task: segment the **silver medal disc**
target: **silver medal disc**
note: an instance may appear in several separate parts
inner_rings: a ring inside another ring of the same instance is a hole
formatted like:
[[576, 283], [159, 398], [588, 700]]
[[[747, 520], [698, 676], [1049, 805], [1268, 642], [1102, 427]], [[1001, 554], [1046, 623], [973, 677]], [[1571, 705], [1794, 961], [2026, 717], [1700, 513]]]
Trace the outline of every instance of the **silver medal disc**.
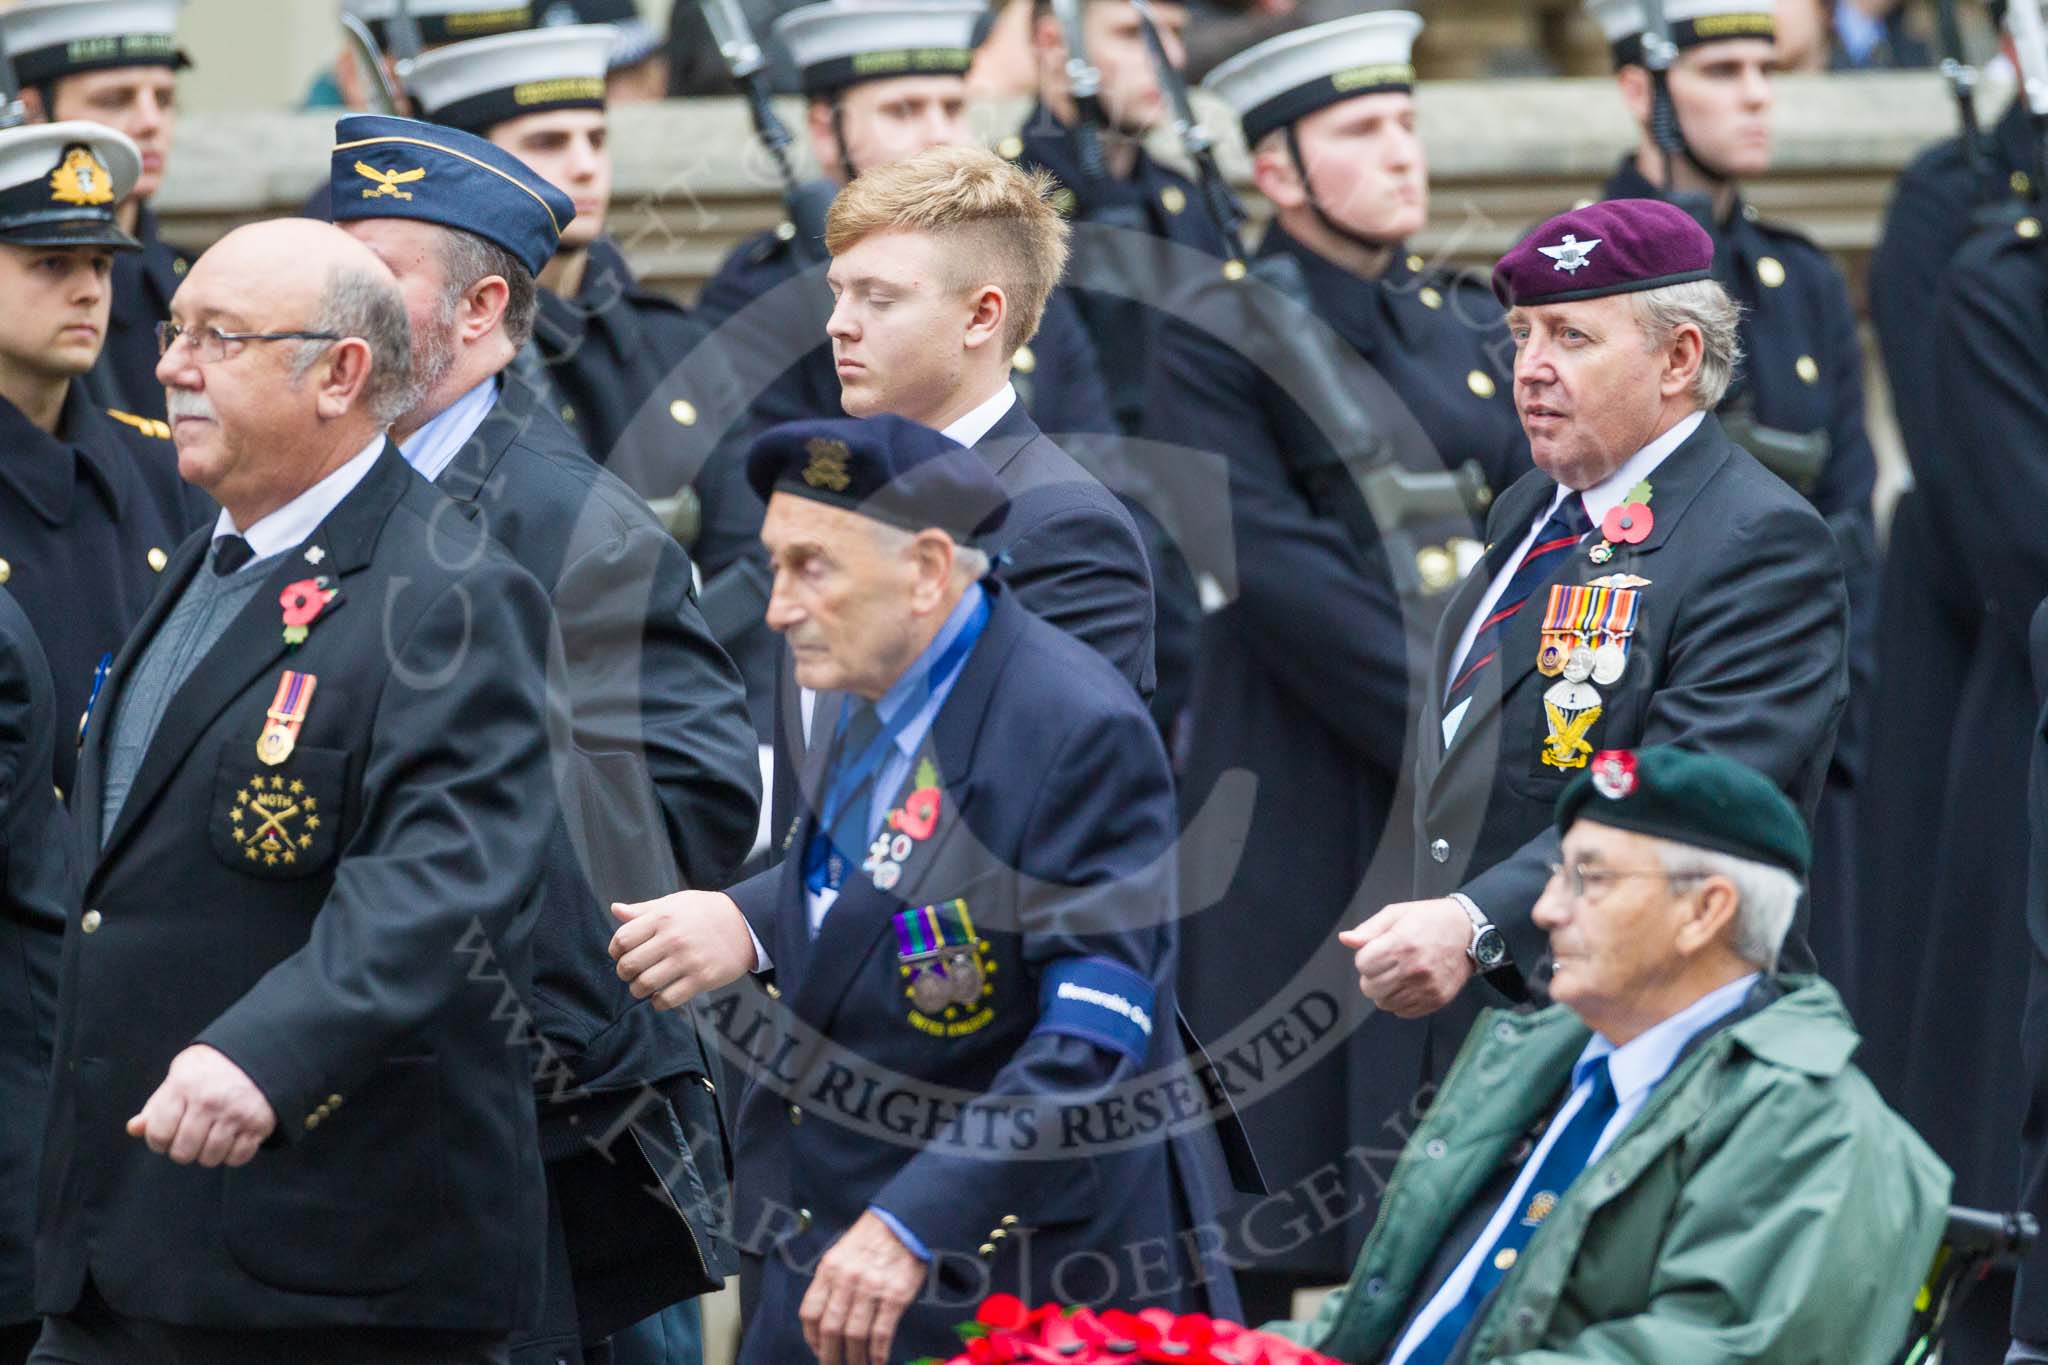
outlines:
[[1583, 683], [1594, 674], [1595, 662], [1594, 651], [1584, 645], [1577, 645], [1570, 650], [1563, 667], [1563, 676], [1568, 683]]
[[1610, 642], [1601, 646], [1594, 654], [1591, 681], [1603, 686], [1610, 686], [1619, 680], [1626, 668], [1627, 653], [1621, 645]]

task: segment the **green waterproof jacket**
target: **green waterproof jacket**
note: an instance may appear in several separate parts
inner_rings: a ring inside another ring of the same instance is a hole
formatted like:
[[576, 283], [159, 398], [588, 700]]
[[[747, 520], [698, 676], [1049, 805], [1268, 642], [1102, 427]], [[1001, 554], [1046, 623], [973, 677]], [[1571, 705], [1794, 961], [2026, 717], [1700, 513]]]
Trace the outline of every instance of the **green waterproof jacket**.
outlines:
[[[1848, 1062], [1860, 1040], [1833, 989], [1817, 977], [1781, 977], [1782, 996], [1696, 1040], [1609, 1149], [1570, 1186], [1474, 1323], [1465, 1361], [1529, 1365], [1599, 1362], [1633, 1365], [1882, 1365], [1894, 1358], [1944, 1228], [1951, 1173]], [[1309, 1323], [1274, 1323], [1271, 1329], [1346, 1362], [1373, 1365], [1388, 1354], [1412, 1311], [1434, 1251], [1481, 1188], [1557, 1102], [1591, 1033], [1567, 1008], [1556, 1006], [1532, 1014], [1492, 1011], [1481, 1017], [1388, 1181], [1376, 1223], [1347, 1283]]]

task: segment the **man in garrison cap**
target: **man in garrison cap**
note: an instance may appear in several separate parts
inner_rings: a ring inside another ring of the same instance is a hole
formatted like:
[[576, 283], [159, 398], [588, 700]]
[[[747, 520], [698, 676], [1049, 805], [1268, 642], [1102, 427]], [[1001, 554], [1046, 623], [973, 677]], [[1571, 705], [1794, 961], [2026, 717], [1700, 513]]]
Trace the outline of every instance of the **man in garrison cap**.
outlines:
[[10, 453], [0, 464], [0, 575], [26, 611], [49, 660], [65, 739], [55, 750], [54, 772], [38, 778], [59, 788], [61, 800], [73, 790], [77, 745], [102, 674], [153, 598], [172, 554], [189, 533], [213, 519], [209, 499], [180, 479], [168, 427], [160, 421], [95, 403], [87, 373], [103, 355], [121, 258], [135, 255], [139, 243], [118, 225], [117, 212], [138, 179], [140, 156], [128, 138], [98, 123], [30, 124], [0, 132], [0, 446]]
[[168, 316], [168, 304], [190, 263], [191, 254], [162, 242], [149, 202], [160, 188], [173, 145], [177, 111], [177, 73], [191, 64], [177, 42], [176, 25], [184, 0], [25, 0], [0, 12], [0, 31], [31, 114], [51, 121], [86, 120], [114, 128], [135, 143], [142, 165], [116, 206], [116, 219], [141, 249], [117, 257], [112, 281], [113, 311], [92, 387], [104, 404], [157, 421], [165, 417], [164, 387], [156, 381], [156, 325]]
[[[1306, 287], [1293, 306], [1343, 363], [1341, 386], [1358, 397], [1375, 430], [1331, 430], [1307, 416], [1292, 359], [1263, 365], [1238, 337], [1205, 329], [1192, 315], [1161, 327], [1145, 434], [1172, 447], [1212, 453], [1227, 465], [1234, 596], [1203, 615], [1191, 655], [1161, 658], [1162, 688], [1191, 685], [1182, 813], [1200, 811], [1233, 771], [1260, 777], [1247, 839], [1184, 844], [1184, 894], [1192, 906], [1183, 948], [1190, 1018], [1209, 1040], [1250, 1019], [1328, 945], [1382, 849], [1404, 764], [1416, 687], [1412, 664], [1463, 570], [1480, 555], [1478, 510], [1451, 503], [1381, 518], [1365, 506], [1350, 461], [1439, 476], [1469, 464], [1476, 493], [1508, 488], [1529, 466], [1510, 400], [1500, 311], [1480, 281], [1430, 268], [1404, 245], [1428, 220], [1428, 179], [1410, 57], [1423, 20], [1395, 9], [1319, 24], [1251, 48], [1211, 74], [1206, 83], [1241, 119], [1257, 183], [1276, 209], [1247, 281], [1245, 308], [1279, 307], [1265, 280], [1284, 266]], [[1249, 1118], [1276, 1189], [1335, 1162], [1363, 1207], [1376, 1198], [1370, 1173], [1341, 1158], [1348, 1146], [1386, 1146], [1388, 1121], [1404, 1122], [1421, 1069], [1425, 1030], [1385, 1016], [1362, 1023], [1348, 1046], [1307, 1067]], [[1278, 1312], [1296, 1285], [1341, 1276], [1370, 1217], [1307, 1238], [1264, 1238]], [[1379, 861], [1402, 870], [1379, 894], [1405, 893], [1406, 859], [1391, 852]], [[1217, 904], [1193, 914], [1196, 886], [1218, 887]], [[1344, 1113], [1343, 1123], [1299, 1124], [1299, 1112]], [[1368, 434], [1389, 444], [1361, 452]]]
[[[1672, 744], [1733, 758], [1765, 774], [1811, 815], [1846, 698], [1846, 604], [1839, 545], [1806, 500], [1729, 441], [1713, 413], [1739, 357], [1734, 304], [1711, 276], [1713, 240], [1687, 213], [1661, 200], [1611, 200], [1543, 223], [1498, 262], [1492, 279], [1515, 343], [1515, 398], [1537, 467], [1493, 504], [1486, 555], [1453, 596], [1432, 655], [1417, 743], [1414, 899], [1389, 905], [1341, 936], [1371, 1001], [1406, 1018], [1435, 1013], [1458, 1000], [1475, 976], [1513, 1001], [1543, 993], [1543, 930], [1531, 916], [1558, 850], [1546, 812], [1603, 747]], [[1813, 970], [1803, 924], [1795, 916], [1782, 949], [1788, 970]], [[1470, 1016], [1470, 1005], [1437, 1024], [1447, 1046]]]
[[1751, 1360], [1885, 1361], [1895, 1356], [1946, 1221], [1950, 1173], [1849, 1061], [1859, 1039], [1838, 995], [1821, 977], [1780, 972], [1780, 955], [1810, 861], [1806, 825], [1773, 779], [1726, 757], [1658, 746], [1594, 754], [1555, 802], [1552, 864], [1533, 913], [1554, 967], [1547, 1010], [1484, 1013], [1401, 1157], [1401, 1176], [1344, 1289], [1327, 1299], [1312, 1322], [1276, 1324], [1292, 1337], [1342, 1361], [1391, 1365], [1621, 1359], [1702, 1365]]
[[[1867, 1012], [1853, 987], [1852, 956], [1861, 935], [1862, 855], [1854, 805], [1869, 746], [1864, 719], [1875, 669], [1879, 564], [1872, 501], [1877, 465], [1865, 425], [1862, 345], [1846, 282], [1830, 255], [1794, 227], [1766, 220], [1742, 195], [1742, 182], [1771, 168], [1776, 57], [1774, 12], [1768, 0], [1667, 0], [1662, 6], [1677, 53], [1668, 72], [1658, 76], [1646, 66], [1644, 0], [1586, 0], [1612, 48], [1618, 90], [1638, 130], [1638, 141], [1603, 187], [1603, 198], [1668, 197], [1693, 212], [1715, 239], [1715, 276], [1741, 308], [1738, 334], [1745, 360], [1719, 407], [1736, 442], [1809, 499], [1837, 535], [1851, 604], [1851, 703], [1840, 728], [1817, 815], [1810, 915], [1814, 949], [1859, 1018]], [[1678, 133], [1662, 146], [1654, 130], [1659, 99], [1667, 102]]]
[[536, 273], [556, 255], [574, 207], [562, 193], [509, 152], [462, 130], [388, 117], [352, 116], [338, 122], [330, 182], [337, 221], [389, 265], [406, 290], [413, 333], [416, 400], [391, 428], [405, 459], [501, 543], [550, 593], [562, 642], [558, 674], [572, 729], [558, 756], [563, 816], [551, 829], [536, 904], [536, 1026], [545, 1051], [536, 1075], [552, 1217], [546, 1316], [516, 1357], [551, 1361], [716, 1284], [732, 1267], [728, 1232], [718, 1212], [725, 1175], [713, 1052], [699, 1040], [689, 1017], [640, 1008], [609, 969], [607, 904], [681, 886], [723, 886], [743, 859], [757, 829], [760, 774], [738, 674], [703, 625], [688, 556], [631, 490], [590, 460], [533, 386], [508, 369], [533, 323]]
[[694, 437], [701, 423], [732, 415], [720, 382], [695, 383], [673, 373], [709, 330], [673, 299], [641, 285], [605, 229], [612, 196], [613, 161], [607, 114], [607, 64], [616, 33], [608, 24], [554, 26], [455, 43], [426, 54], [412, 67], [411, 88], [423, 119], [476, 134], [517, 157], [572, 200], [576, 215], [564, 228], [559, 249], [538, 271], [539, 294], [532, 341], [535, 360], [521, 371], [543, 387], [548, 403], [598, 463], [610, 465], [613, 450], [660, 389], [667, 419], [661, 426], [664, 437]]
[[898, 1360], [957, 1349], [953, 1328], [985, 1294], [1235, 1314], [1228, 1273], [1187, 1230], [1203, 1193], [1177, 1176], [1177, 1150], [1161, 1124], [1095, 1121], [1186, 1064], [1176, 1024], [1171, 777], [1157, 732], [1131, 686], [1094, 651], [1021, 608], [978, 549], [1006, 512], [1003, 487], [977, 455], [930, 428], [887, 416], [787, 424], [759, 438], [747, 463], [777, 576], [768, 622], [790, 642], [799, 683], [845, 699], [802, 776], [805, 805], [784, 861], [724, 894], [690, 891], [620, 908], [612, 951], [634, 992], [667, 1009], [756, 972], [775, 976], [723, 996], [711, 1011], [732, 1038], [765, 1014], [775, 1032], [824, 1035], [797, 1071], [758, 1067], [741, 1102], [736, 1224], [748, 1254], [745, 1365]]

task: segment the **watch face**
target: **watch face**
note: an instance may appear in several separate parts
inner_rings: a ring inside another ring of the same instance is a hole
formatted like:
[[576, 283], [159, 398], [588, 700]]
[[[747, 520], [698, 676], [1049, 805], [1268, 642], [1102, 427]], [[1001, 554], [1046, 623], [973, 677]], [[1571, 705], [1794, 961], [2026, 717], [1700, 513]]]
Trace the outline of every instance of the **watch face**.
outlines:
[[1474, 962], [1482, 972], [1489, 971], [1499, 966], [1507, 957], [1507, 948], [1503, 937], [1497, 928], [1490, 926], [1477, 934], [1470, 950]]

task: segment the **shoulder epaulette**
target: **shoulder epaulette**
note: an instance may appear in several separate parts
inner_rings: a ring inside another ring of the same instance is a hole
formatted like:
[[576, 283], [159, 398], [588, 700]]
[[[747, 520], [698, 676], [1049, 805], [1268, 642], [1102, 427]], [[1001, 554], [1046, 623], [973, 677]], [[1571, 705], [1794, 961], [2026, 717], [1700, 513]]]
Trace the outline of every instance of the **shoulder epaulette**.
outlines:
[[148, 436], [167, 440], [171, 439], [171, 431], [167, 423], [118, 410], [109, 408], [106, 414], [117, 421], [130, 426]]

